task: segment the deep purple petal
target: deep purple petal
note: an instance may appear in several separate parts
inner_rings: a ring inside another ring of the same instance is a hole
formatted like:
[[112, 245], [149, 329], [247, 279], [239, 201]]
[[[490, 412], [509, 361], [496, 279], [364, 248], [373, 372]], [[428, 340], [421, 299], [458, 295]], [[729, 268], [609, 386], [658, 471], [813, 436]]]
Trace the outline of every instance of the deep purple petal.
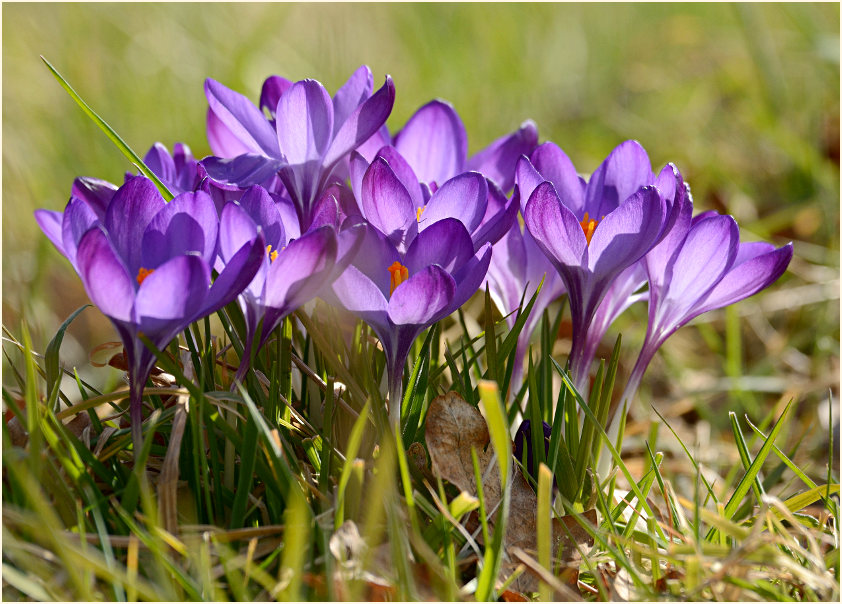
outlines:
[[334, 136], [341, 127], [358, 106], [372, 95], [373, 87], [373, 76], [368, 66], [362, 65], [354, 72], [343, 86], [339, 88], [333, 98], [334, 120]]
[[[225, 143], [230, 141], [231, 136], [250, 152], [274, 158], [279, 158], [279, 151], [275, 133], [266, 118], [256, 106], [244, 96], [228, 88], [212, 79], [208, 78], [205, 82], [205, 93], [209, 104], [208, 127], [208, 139], [215, 154], [224, 155], [230, 150]], [[224, 148], [217, 149], [217, 144]]]
[[278, 102], [283, 93], [292, 85], [291, 81], [276, 75], [272, 75], [265, 80], [261, 90], [260, 101], [259, 107], [261, 111], [268, 112], [274, 120]]
[[488, 205], [480, 227], [472, 233], [472, 239], [474, 243], [474, 249], [478, 250], [484, 243], [489, 242], [495, 244], [508, 232], [514, 227], [520, 205], [520, 199], [519, 188], [515, 188], [511, 199], [507, 199], [500, 189], [493, 182], [489, 181]]
[[530, 233], [556, 266], [560, 265], [580, 267], [586, 257], [588, 247], [586, 238], [579, 222], [571, 210], [562, 204], [552, 184], [545, 182], [536, 187], [526, 205], [524, 220]]
[[412, 274], [419, 272], [425, 267], [434, 264], [439, 265], [449, 272], [458, 269], [474, 255], [474, 248], [469, 234], [462, 223], [452, 218], [447, 218], [439, 221], [419, 233], [410, 246], [406, 254], [404, 263]]
[[88, 203], [79, 198], [72, 197], [65, 209], [62, 227], [62, 245], [66, 256], [76, 267], [75, 258], [78, 244], [84, 234], [92, 227], [96, 224], [101, 222], [97, 215]]
[[444, 183], [432, 196], [419, 218], [419, 229], [423, 230], [445, 218], [455, 218], [461, 222], [470, 233], [478, 227], [487, 207], [488, 187], [485, 177], [478, 172], [467, 172], [452, 178]]
[[76, 197], [85, 201], [91, 208], [100, 220], [104, 220], [107, 208], [112, 198], [117, 191], [117, 187], [111, 183], [98, 179], [86, 177], [81, 177], [74, 180], [71, 191], [71, 197]]
[[219, 219], [212, 199], [205, 192], [199, 191], [194, 193], [183, 193], [177, 196], [157, 213], [151, 221], [144, 232], [141, 245], [142, 253], [142, 266], [147, 269], [157, 267], [171, 258], [190, 253], [197, 253], [207, 265], [212, 265], [216, 254], [217, 238]]
[[290, 312], [316, 295], [325, 284], [326, 278], [331, 275], [336, 256], [337, 246], [335, 230], [330, 226], [323, 226], [306, 233], [288, 245], [271, 264], [266, 281], [264, 304], [265, 306]]
[[369, 223], [364, 225], [365, 232], [359, 249], [352, 264], [377, 286], [384, 298], [389, 294], [391, 278], [388, 268], [396, 261], [401, 261], [401, 257], [393, 243], [381, 232]]
[[467, 302], [470, 297], [474, 295], [486, 277], [492, 254], [492, 247], [490, 243], [486, 243], [479, 251], [464, 264], [452, 273], [457, 286], [446, 314], [450, 314]]
[[403, 156], [393, 146], [387, 146], [380, 149], [377, 153], [377, 157], [381, 157], [387, 162], [394, 173], [404, 186], [412, 199], [414, 209], [424, 207], [425, 203], [424, 197], [421, 186], [414, 172], [409, 164]]
[[255, 154], [243, 154], [235, 157], [225, 158], [210, 156], [203, 159], [201, 163], [211, 178], [222, 183], [229, 183], [244, 188], [257, 184], [262, 184], [273, 177], [277, 172], [284, 165], [282, 161]]
[[260, 229], [267, 245], [271, 245], [274, 251], [283, 246], [286, 241], [285, 229], [276, 202], [263, 187], [254, 186], [247, 189], [238, 203]]
[[133, 312], [135, 289], [130, 275], [101, 228], [92, 228], [81, 238], [76, 256], [76, 263], [81, 278], [90, 299], [104, 314], [117, 321], [133, 322]]
[[441, 317], [448, 308], [456, 290], [456, 284], [453, 278], [447, 271], [437, 265], [432, 265], [410, 275], [408, 279], [397, 287], [391, 295], [388, 305], [388, 315], [391, 321], [397, 325], [427, 325]]
[[530, 158], [532, 165], [539, 172], [543, 179], [552, 182], [555, 187], [559, 197], [563, 204], [573, 211], [576, 216], [581, 218], [584, 212], [586, 183], [577, 173], [573, 164], [566, 154], [556, 145], [551, 142], [546, 142], [535, 149]]
[[152, 182], [144, 176], [136, 176], [129, 179], [114, 195], [105, 216], [105, 226], [115, 250], [122, 259], [130, 273], [135, 274], [141, 266], [142, 252], [141, 244], [144, 232], [155, 215], [167, 205]]
[[463, 171], [467, 155], [467, 137], [463, 123], [454, 109], [450, 104], [440, 100], [433, 100], [417, 110], [396, 137], [395, 146], [412, 167], [420, 181], [442, 183]]
[[150, 327], [155, 326], [154, 331], [160, 330], [159, 320], [171, 322], [175, 321], [185, 326], [193, 320], [207, 294], [210, 281], [210, 268], [198, 255], [183, 255], [174, 257], [158, 267], [144, 279], [136, 294], [135, 313], [142, 331], [152, 331]]
[[384, 124], [370, 137], [356, 148], [356, 151], [365, 158], [367, 164], [373, 160], [379, 150], [385, 146], [392, 146], [393, 142], [387, 126]]
[[408, 232], [417, 230], [416, 212], [410, 194], [383, 158], [376, 158], [369, 167], [362, 181], [362, 208], [366, 219], [394, 242], [396, 246], [401, 246], [407, 239]]
[[618, 145], [608, 156], [592, 175], [587, 185], [585, 209], [589, 211], [591, 218], [606, 216], [640, 188], [646, 185], [654, 184], [655, 179], [647, 153], [637, 141], [629, 140]]
[[175, 183], [178, 179], [175, 163], [165, 146], [157, 141], [148, 151], [143, 160], [148, 168], [165, 183]]
[[262, 234], [258, 233], [252, 241], [246, 243], [228, 261], [225, 267], [214, 281], [204, 301], [200, 315], [202, 316], [215, 312], [232, 301], [248, 286], [255, 276], [266, 256], [265, 243]]
[[329, 168], [376, 133], [386, 121], [394, 105], [395, 93], [394, 84], [390, 76], [386, 76], [384, 85], [363, 103], [358, 106], [347, 118], [336, 133], [335, 137], [324, 157], [323, 163], [325, 168]]
[[479, 171], [496, 184], [503, 191], [510, 191], [514, 185], [515, 167], [517, 162], [521, 155], [529, 155], [534, 150], [538, 143], [538, 134], [537, 127], [531, 119], [522, 123], [518, 130], [495, 140], [491, 144], [468, 159], [466, 166], [468, 170]]

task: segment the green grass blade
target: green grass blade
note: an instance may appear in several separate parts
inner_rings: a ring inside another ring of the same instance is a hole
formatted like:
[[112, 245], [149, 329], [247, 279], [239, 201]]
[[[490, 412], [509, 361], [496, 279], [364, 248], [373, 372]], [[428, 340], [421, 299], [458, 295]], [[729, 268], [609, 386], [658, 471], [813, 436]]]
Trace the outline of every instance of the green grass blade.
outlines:
[[[735, 440], [740, 458], [744, 468], [746, 471], [750, 466], [752, 461], [735, 413], [731, 410], [729, 417], [734, 435]], [[752, 489], [759, 505], [761, 503], [762, 497], [765, 493], [761, 482], [758, 475], [752, 483]]]

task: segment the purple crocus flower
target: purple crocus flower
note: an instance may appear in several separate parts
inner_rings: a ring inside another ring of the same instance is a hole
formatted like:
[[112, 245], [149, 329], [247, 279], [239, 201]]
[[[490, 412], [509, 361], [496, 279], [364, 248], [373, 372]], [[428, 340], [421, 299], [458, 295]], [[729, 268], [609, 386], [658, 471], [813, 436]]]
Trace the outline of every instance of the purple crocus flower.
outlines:
[[[264, 183], [277, 173], [298, 212], [302, 231], [312, 224], [315, 203], [332, 179], [344, 180], [344, 173], [334, 174], [334, 168], [354, 149], [366, 140], [384, 124], [393, 106], [395, 91], [391, 78], [387, 75], [384, 85], [372, 95], [372, 74], [367, 66], [361, 66], [332, 99], [320, 82], [308, 79], [293, 83], [274, 75], [264, 83], [259, 109], [245, 97], [208, 78], [204, 86], [209, 105], [207, 124], [209, 143], [216, 156], [202, 161], [211, 177], [218, 181], [243, 187]], [[271, 116], [268, 120], [261, 109], [269, 109]]]
[[358, 152], [351, 153], [351, 184], [362, 216], [391, 239], [401, 251], [405, 251], [415, 236], [438, 221], [449, 217], [458, 219], [469, 232], [476, 251], [487, 242], [495, 243], [510, 229], [516, 218], [519, 201], [517, 192], [509, 200], [496, 185], [478, 172], [464, 172], [442, 182], [441, 186], [431, 189], [424, 183], [420, 183], [409, 164], [394, 147], [382, 147], [370, 165]]
[[111, 189], [97, 181], [82, 181], [95, 186], [81, 192], [74, 182], [74, 193], [63, 214], [59, 228], [55, 213], [38, 210], [35, 217], [47, 236], [68, 259], [80, 276], [91, 301], [112, 321], [125, 347], [130, 385], [130, 413], [135, 450], [138, 455], [142, 436], [142, 390], [156, 359], [137, 336], [142, 333], [161, 350], [190, 323], [215, 311], [234, 300], [258, 270], [265, 246], [261, 234], [244, 241], [211, 286], [211, 271], [217, 251], [218, 219], [212, 200], [205, 192], [183, 193], [166, 203], [150, 180], [142, 176], [131, 177], [111, 195], [103, 208], [100, 204]]
[[468, 158], [467, 153], [467, 135], [463, 122], [453, 107], [445, 101], [436, 99], [419, 108], [395, 136], [391, 137], [386, 127], [382, 127], [367, 141], [358, 148], [358, 152], [371, 162], [383, 146], [394, 146], [411, 167], [418, 179], [432, 188], [466, 171], [478, 171], [495, 183], [502, 191], [509, 191], [513, 188], [516, 162], [520, 156], [530, 154], [538, 144], [538, 131], [533, 121], [527, 120], [514, 132], [499, 138], [482, 150]]
[[586, 183], [576, 172], [568, 157], [554, 144], [546, 143], [537, 148], [530, 161], [524, 158], [519, 162], [517, 177], [524, 197], [529, 196], [524, 215], [525, 225], [564, 280], [570, 301], [573, 334], [570, 361], [574, 381], [580, 389], [587, 383], [588, 375], [585, 354], [589, 328], [600, 304], [618, 276], [641, 258], [660, 241], [675, 221], [676, 213], [674, 199], [662, 193], [657, 185], [672, 194], [677, 190], [674, 180], [680, 177], [672, 166], [666, 166], [657, 179], [652, 172], [647, 154], [636, 141], [626, 141], [614, 149]]
[[[514, 438], [513, 456], [521, 463], [526, 470], [537, 482], [538, 477], [535, 471], [535, 458], [532, 440], [531, 425], [531, 420], [524, 420], [519, 427]], [[544, 446], [544, 459], [548, 458], [552, 427], [546, 422], [542, 422], [542, 426]], [[554, 480], [554, 488], [558, 489], [557, 475]]]
[[[298, 231], [298, 221], [285, 199], [274, 200], [263, 187], [255, 185], [247, 190], [239, 201], [229, 202], [223, 209], [220, 221], [220, 245], [218, 266], [223, 267], [233, 260], [244, 243], [253, 239], [261, 231], [266, 245], [262, 262], [254, 278], [239, 296], [246, 323], [245, 352], [234, 381], [241, 381], [250, 365], [250, 353], [255, 341], [260, 348], [283, 318], [317, 295], [335, 279], [349, 264], [362, 240], [363, 230], [362, 224], [351, 224], [339, 230], [337, 202], [329, 198], [318, 206], [322, 209], [315, 217], [311, 229], [301, 235]], [[329, 211], [331, 200], [334, 211]]]
[[[456, 310], [474, 294], [485, 277], [491, 255], [491, 243], [486, 243], [476, 253], [468, 229], [456, 218], [443, 218], [419, 233], [407, 244], [403, 239], [397, 242], [370, 224], [365, 225], [365, 237], [355, 260], [332, 285], [336, 302], [369, 324], [380, 340], [386, 355], [391, 426], [399, 430], [403, 369], [412, 343], [423, 330]], [[370, 182], [363, 187], [363, 205], [371, 205], [385, 212], [404, 191], [380, 171], [375, 161], [366, 177]]]
[[687, 199], [682, 203], [676, 223], [670, 234], [643, 259], [649, 282], [649, 323], [643, 346], [624, 393], [623, 400], [630, 400], [637, 390], [643, 375], [655, 353], [665, 341], [683, 325], [703, 313], [732, 304], [757, 293], [777, 280], [787, 268], [793, 253], [792, 242], [777, 249], [767, 242], [740, 243], [737, 222], [730, 216], [707, 212], [691, 219], [692, 203]]

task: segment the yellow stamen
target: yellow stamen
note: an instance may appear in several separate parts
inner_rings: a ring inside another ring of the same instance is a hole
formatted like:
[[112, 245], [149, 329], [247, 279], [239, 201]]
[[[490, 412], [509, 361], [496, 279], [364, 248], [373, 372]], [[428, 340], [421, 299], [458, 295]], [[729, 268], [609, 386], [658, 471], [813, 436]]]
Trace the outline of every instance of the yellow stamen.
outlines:
[[153, 273], [155, 269], [148, 269], [140, 267], [136, 278], [138, 285], [142, 284], [145, 279], [152, 273]]
[[268, 253], [270, 258], [270, 262], [274, 262], [277, 258], [279, 253], [278, 250], [272, 251], [272, 246], [267, 244], [266, 249], [267, 253]]
[[591, 241], [594, 231], [600, 221], [589, 219], [589, 215], [588, 212], [585, 212], [583, 219], [580, 224], [586, 237], [587, 244], [589, 245]]
[[391, 277], [390, 284], [390, 295], [394, 293], [395, 289], [402, 283], [407, 280], [409, 276], [408, 272], [408, 268], [396, 261], [388, 268]]
[[423, 213], [426, 208], [427, 207], [418, 207], [416, 211], [416, 221], [420, 223], [422, 213]]

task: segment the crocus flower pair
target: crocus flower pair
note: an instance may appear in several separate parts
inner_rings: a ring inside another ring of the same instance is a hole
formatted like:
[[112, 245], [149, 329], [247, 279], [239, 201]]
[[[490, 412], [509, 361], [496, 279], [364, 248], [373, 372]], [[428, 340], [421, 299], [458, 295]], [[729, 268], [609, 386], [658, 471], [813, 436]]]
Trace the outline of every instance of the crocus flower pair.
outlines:
[[92, 302], [112, 321], [125, 346], [130, 384], [130, 415], [136, 454], [141, 442], [141, 403], [143, 387], [154, 364], [154, 356], [138, 337], [142, 333], [161, 350], [181, 331], [191, 323], [218, 310], [236, 298], [258, 272], [265, 248], [263, 236], [257, 233], [240, 241], [239, 247], [232, 249], [225, 267], [211, 284], [211, 272], [217, 255], [219, 220], [212, 199], [204, 191], [183, 193], [166, 203], [152, 182], [143, 176], [134, 176], [118, 189], [98, 181], [77, 181], [65, 212], [36, 211], [36, 219], [44, 232], [76, 269]]

